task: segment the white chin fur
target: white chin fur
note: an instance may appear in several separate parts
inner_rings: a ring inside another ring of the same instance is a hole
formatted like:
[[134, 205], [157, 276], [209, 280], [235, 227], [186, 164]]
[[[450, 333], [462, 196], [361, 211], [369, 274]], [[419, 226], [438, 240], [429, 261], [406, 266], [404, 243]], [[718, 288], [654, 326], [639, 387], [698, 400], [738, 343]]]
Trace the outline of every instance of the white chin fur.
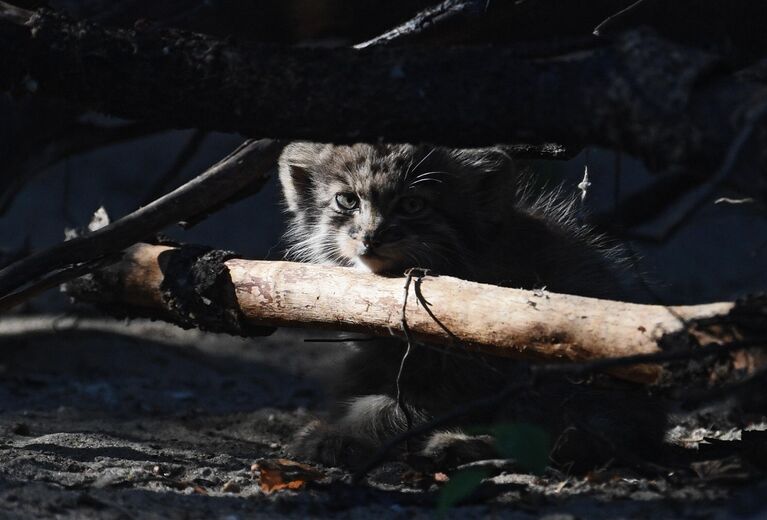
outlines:
[[354, 259], [354, 265], [353, 265], [356, 270], [366, 272], [373, 272], [373, 270], [364, 262], [359, 258]]
[[378, 273], [385, 272], [389, 266], [389, 262], [385, 259], [375, 257], [367, 258], [358, 257], [354, 260], [356, 269], [366, 272]]

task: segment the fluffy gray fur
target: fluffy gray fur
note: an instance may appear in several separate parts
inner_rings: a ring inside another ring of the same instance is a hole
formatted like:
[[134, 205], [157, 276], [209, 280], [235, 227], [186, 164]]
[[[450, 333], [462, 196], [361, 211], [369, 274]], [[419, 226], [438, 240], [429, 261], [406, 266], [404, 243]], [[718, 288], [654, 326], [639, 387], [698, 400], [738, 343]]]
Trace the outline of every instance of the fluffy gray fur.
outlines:
[[[500, 148], [478, 149], [452, 149], [407, 145], [367, 145], [337, 146], [295, 142], [287, 147], [280, 161], [280, 177], [290, 218], [287, 257], [298, 261], [355, 266], [381, 274], [401, 274], [409, 267], [429, 268], [436, 273], [500, 285], [529, 288], [545, 286], [553, 291], [585, 295], [602, 295], [615, 289], [607, 248], [601, 246], [598, 239], [576, 223], [573, 217], [574, 197], [564, 198], [557, 191], [534, 195], [513, 168], [509, 159]], [[350, 212], [339, 207], [335, 197], [341, 193], [354, 194], [360, 205]], [[375, 238], [377, 246], [365, 256], [363, 244], [366, 234]], [[424, 208], [414, 214], [408, 214], [402, 207], [415, 201]]]
[[[487, 283], [524, 288], [547, 288], [552, 291], [590, 296], [616, 295], [619, 290], [613, 252], [588, 230], [575, 222], [573, 197], [562, 197], [559, 192], [533, 193], [501, 148], [453, 149], [411, 145], [361, 144], [342, 146], [297, 142], [286, 147], [278, 164], [289, 221], [287, 257], [299, 261], [357, 267], [384, 275], [402, 275], [407, 268], [420, 267], [441, 274]], [[359, 344], [337, 380], [338, 404], [330, 422], [314, 421], [298, 435], [292, 449], [294, 456], [333, 465], [353, 466], [362, 462], [387, 439], [407, 428], [405, 415], [395, 400], [397, 375], [404, 347], [397, 339]], [[409, 413], [417, 423], [449, 410], [459, 403], [495, 393], [513, 377], [514, 363], [467, 355], [458, 351], [417, 346], [412, 353], [400, 378], [400, 388]], [[558, 437], [565, 431], [589, 430], [591, 422], [602, 428], [618, 428], [622, 443], [645, 434], [647, 427], [634, 421], [615, 420], [612, 412], [625, 406], [633, 397], [616, 401], [611, 393], [588, 388], [589, 399], [574, 397], [572, 384], [556, 381], [489, 415], [483, 414], [467, 419], [468, 423], [523, 421], [544, 425]], [[492, 455], [492, 439], [486, 436], [466, 437], [458, 423], [453, 429], [422, 440], [422, 454], [447, 465]], [[583, 404], [595, 397], [603, 407], [572, 414], [561, 409], [567, 401]], [[558, 453], [572, 462], [582, 450], [568, 450], [565, 443], [558, 443]]]

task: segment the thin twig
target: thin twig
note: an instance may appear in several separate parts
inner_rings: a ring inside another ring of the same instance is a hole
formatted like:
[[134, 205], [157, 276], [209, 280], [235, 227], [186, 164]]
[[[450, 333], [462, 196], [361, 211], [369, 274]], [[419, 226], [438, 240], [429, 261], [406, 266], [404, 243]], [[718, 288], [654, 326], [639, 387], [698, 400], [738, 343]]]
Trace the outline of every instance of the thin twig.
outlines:
[[378, 341], [382, 339], [379, 337], [342, 337], [338, 338], [307, 338], [303, 339], [303, 342], [310, 343], [332, 343], [355, 342]]
[[24, 25], [28, 22], [34, 13], [31, 11], [14, 6], [5, 2], [0, 1], [0, 21], [7, 21], [15, 24]]
[[[483, 364], [485, 368], [499, 374], [499, 370], [490, 363], [485, 356], [469, 348], [435, 315], [431, 309], [431, 304], [425, 297], [422, 292], [422, 283], [424, 279], [431, 271], [427, 269], [420, 269], [421, 275], [416, 280], [414, 286], [414, 291], [419, 303], [432, 320], [447, 334], [451, 341], [449, 346], [438, 349], [433, 349], [440, 352], [441, 354], [464, 359], [475, 363], [479, 362]], [[426, 344], [425, 348], [433, 348]]]
[[112, 256], [110, 257], [96, 259], [67, 267], [49, 274], [29, 285], [12, 293], [0, 298], [0, 312], [4, 312], [24, 303], [45, 291], [56, 287], [74, 278], [84, 275], [97, 269], [105, 267], [114, 262], [119, 261], [120, 256]]
[[406, 311], [410, 287], [414, 273], [418, 269], [410, 269], [405, 273], [406, 277], [404, 288], [404, 294], [401, 312], [401, 327], [406, 340], [406, 348], [401, 360], [396, 379], [396, 400], [400, 409], [405, 417], [408, 430], [412, 427], [412, 417], [404, 401], [404, 397], [401, 390], [401, 380], [407, 359], [409, 357], [412, 347], [412, 340], [410, 330], [407, 321]]
[[593, 31], [594, 36], [604, 36], [611, 33], [611, 30], [615, 29], [615, 27], [620, 25], [620, 22], [633, 13], [643, 4], [647, 4], [647, 0], [637, 0], [637, 1], [625, 8], [610, 16], [597, 25]]
[[704, 205], [712, 200], [716, 192], [730, 176], [739, 159], [744, 148], [754, 133], [758, 123], [767, 115], [767, 102], [763, 102], [752, 109], [747, 116], [746, 122], [727, 148], [725, 157], [717, 173], [707, 180], [685, 194], [669, 209], [668, 213], [662, 215], [655, 221], [648, 222], [640, 228], [633, 230], [632, 234], [640, 238], [661, 242], [665, 241], [694, 216]]
[[484, 12], [485, 0], [446, 0], [441, 3], [417, 13], [414, 17], [398, 26], [374, 38], [353, 46], [357, 49], [363, 49], [368, 47], [385, 45], [391, 43], [402, 44], [414, 38], [418, 38], [432, 30], [453, 22], [457, 19], [476, 17]]
[[[420, 269], [420, 274], [414, 286], [414, 291], [419, 302], [425, 311], [430, 317], [441, 329], [445, 331], [451, 339], [459, 345], [463, 344], [456, 335], [444, 325], [444, 323], [436, 317], [431, 309], [431, 304], [426, 299], [423, 294], [421, 285], [424, 278], [430, 271], [425, 269]], [[408, 271], [412, 273], [412, 270]]]

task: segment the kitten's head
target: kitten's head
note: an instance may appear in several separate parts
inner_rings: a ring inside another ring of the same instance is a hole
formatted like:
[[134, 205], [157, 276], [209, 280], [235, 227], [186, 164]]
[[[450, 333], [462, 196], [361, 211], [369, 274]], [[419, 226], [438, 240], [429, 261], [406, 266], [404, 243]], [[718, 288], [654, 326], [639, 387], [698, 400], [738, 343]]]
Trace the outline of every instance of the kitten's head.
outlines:
[[341, 146], [306, 143], [294, 143], [287, 146], [280, 159], [279, 174], [287, 207], [293, 219], [287, 236], [291, 242], [287, 256], [296, 260], [362, 267], [374, 272], [400, 274], [409, 267], [424, 267], [445, 274], [463, 275], [470, 263], [467, 254], [476, 234], [477, 213], [494, 214], [488, 206], [499, 200], [499, 174], [506, 174], [503, 186], [514, 182], [505, 170], [509, 161], [501, 151], [494, 149], [459, 150], [408, 145], [376, 145], [360, 144]]

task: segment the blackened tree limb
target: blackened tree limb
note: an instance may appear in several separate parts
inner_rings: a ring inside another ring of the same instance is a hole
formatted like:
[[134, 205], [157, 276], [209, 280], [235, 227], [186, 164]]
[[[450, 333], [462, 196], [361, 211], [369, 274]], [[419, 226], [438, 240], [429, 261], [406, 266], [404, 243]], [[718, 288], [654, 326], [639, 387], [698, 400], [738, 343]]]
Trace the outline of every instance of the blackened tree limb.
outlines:
[[231, 154], [199, 176], [170, 193], [110, 224], [89, 234], [75, 238], [29, 256], [0, 270], [0, 298], [27, 284], [33, 284], [40, 277], [57, 270], [96, 260], [115, 253], [143, 239], [147, 239], [160, 230], [181, 220], [197, 216], [238, 193], [264, 184], [282, 148], [280, 143], [272, 140], [246, 141]]
[[0, 298], [0, 313], [6, 311], [23, 304], [47, 290], [55, 288], [68, 281], [88, 273], [92, 271], [101, 265], [109, 265], [109, 263], [119, 260], [119, 255], [111, 257], [100, 257], [95, 261], [85, 261], [56, 270], [37, 279], [33, 283], [25, 285], [23, 289], [6, 295]]
[[[449, 145], [485, 145], [500, 142], [569, 142], [599, 145], [633, 153], [655, 170], [682, 164], [704, 177], [713, 174], [722, 163], [730, 144], [755, 107], [767, 97], [767, 89], [761, 85], [742, 83], [720, 75], [716, 57], [670, 43], [645, 32], [624, 34], [606, 47], [555, 60], [523, 61], [509, 48], [393, 48], [341, 49], [295, 48], [259, 45], [240, 47], [203, 36], [160, 30], [114, 30], [69, 20], [49, 12], [37, 12], [25, 30], [6, 24], [0, 25], [0, 42], [7, 51], [0, 59], [0, 80], [5, 88], [17, 88], [25, 78], [35, 79], [38, 93], [67, 98], [91, 108], [133, 119], [159, 120], [172, 125], [270, 136], [344, 142], [365, 140], [424, 141]], [[764, 192], [763, 165], [736, 172], [741, 185]], [[764, 122], [760, 122], [756, 133], [765, 139]]]
[[517, 2], [478, 0], [447, 0], [423, 10], [410, 19], [384, 33], [355, 46], [358, 50], [369, 46], [410, 45], [455, 45], [513, 43], [516, 58], [539, 58], [579, 51], [599, 45], [598, 39], [591, 34], [588, 20], [621, 8], [627, 0], [593, 1], [586, 5], [570, 5], [552, 0]]
[[381, 45], [424, 44], [428, 45], [463, 44], [491, 44], [525, 43], [519, 47], [522, 54], [542, 56], [557, 51], [561, 54], [574, 46], [580, 47], [594, 41], [593, 28], [603, 19], [631, 4], [631, 0], [592, 0], [588, 2], [564, 2], [560, 0], [528, 0], [523, 2], [476, 0], [446, 0], [422, 10], [409, 19], [383, 34], [357, 45], [358, 49], [372, 44]]
[[420, 12], [413, 18], [379, 36], [354, 46], [359, 49], [375, 45], [383, 45], [394, 43], [399, 45], [408, 43], [413, 40], [423, 40], [432, 30], [441, 30], [447, 25], [466, 20], [476, 20], [486, 9], [489, 3], [485, 0], [445, 0], [444, 2]]
[[763, 29], [764, 21], [767, 17], [767, 4], [761, 0], [740, 0], [736, 2], [723, 2], [719, 0], [675, 0], [671, 2], [664, 0], [634, 0], [625, 9], [617, 10], [596, 26], [594, 33], [603, 36], [614, 36], [626, 31], [644, 27], [650, 27], [666, 38], [685, 45], [705, 49], [714, 49], [735, 66], [742, 66], [756, 60], [763, 58], [767, 49], [767, 34]]
[[556, 143], [543, 143], [539, 144], [516, 144], [505, 146], [503, 150], [515, 159], [537, 159], [560, 160], [567, 160], [572, 158], [582, 151], [581, 147], [569, 145], [564, 145]]
[[34, 12], [4, 2], [0, 2], [0, 21], [7, 21], [19, 25], [23, 25], [27, 23], [32, 16]]
[[[131, 119], [162, 121], [174, 126], [238, 132], [248, 135], [266, 135], [341, 141], [371, 140], [413, 141], [428, 140], [436, 143], [473, 145], [526, 141], [506, 133], [488, 132], [489, 119], [498, 117], [493, 108], [473, 116], [471, 99], [462, 99], [467, 78], [485, 76], [481, 71], [458, 71], [423, 82], [424, 74], [411, 75], [409, 69], [433, 58], [434, 50], [412, 58], [402, 51], [292, 48], [268, 46], [237, 47], [203, 36], [149, 28], [133, 30], [104, 29], [85, 22], [73, 22], [43, 11], [34, 16], [27, 36], [9, 28], [5, 39], [0, 25], [0, 41], [17, 52], [5, 54], [0, 62], [0, 87], [25, 91], [33, 84], [36, 93], [65, 98], [88, 108]], [[452, 67], [484, 59], [484, 51], [466, 49]], [[440, 116], [423, 120], [421, 116], [448, 101], [451, 108]], [[263, 125], [249, 120], [257, 113], [266, 120]], [[530, 136], [537, 142], [551, 140]], [[468, 133], [457, 129], [478, 128]], [[449, 115], [457, 106], [461, 113]], [[296, 99], [301, 99], [302, 106], [296, 107]], [[405, 102], [400, 108], [388, 106]], [[481, 91], [470, 95], [479, 98]]]

